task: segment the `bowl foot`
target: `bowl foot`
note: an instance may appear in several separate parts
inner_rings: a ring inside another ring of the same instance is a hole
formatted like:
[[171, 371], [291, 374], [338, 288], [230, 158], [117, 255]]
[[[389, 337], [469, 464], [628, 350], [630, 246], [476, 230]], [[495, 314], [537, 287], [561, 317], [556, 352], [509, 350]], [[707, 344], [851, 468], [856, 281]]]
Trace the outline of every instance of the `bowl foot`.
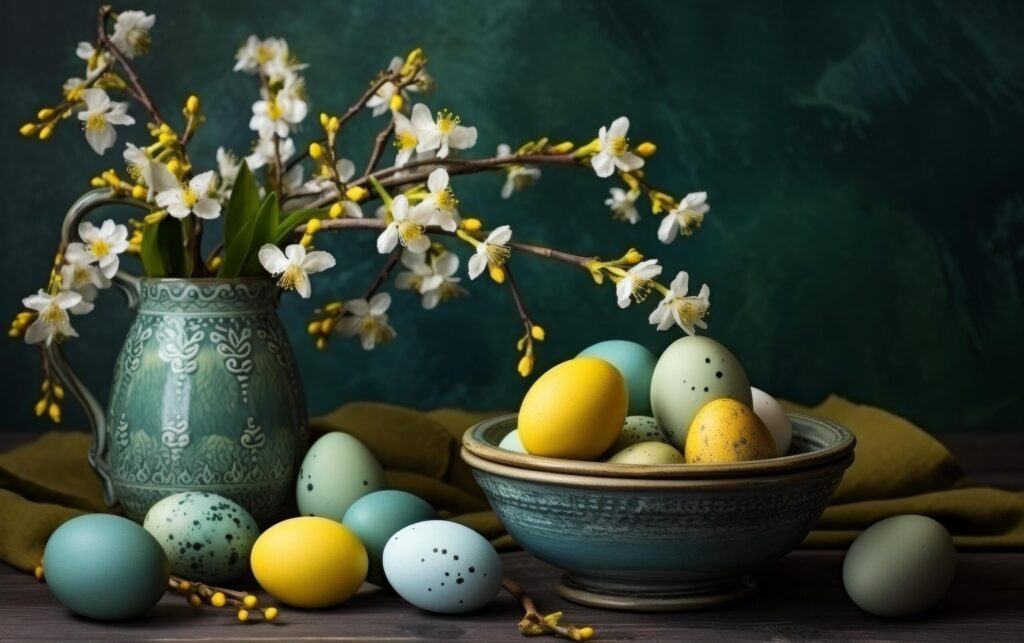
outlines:
[[648, 612], [694, 611], [719, 608], [745, 601], [756, 592], [756, 583], [749, 576], [738, 577], [727, 582], [709, 587], [680, 586], [676, 587], [626, 587], [620, 586], [602, 587], [592, 582], [582, 582], [571, 574], [565, 574], [555, 590], [564, 598], [576, 603], [606, 609]]

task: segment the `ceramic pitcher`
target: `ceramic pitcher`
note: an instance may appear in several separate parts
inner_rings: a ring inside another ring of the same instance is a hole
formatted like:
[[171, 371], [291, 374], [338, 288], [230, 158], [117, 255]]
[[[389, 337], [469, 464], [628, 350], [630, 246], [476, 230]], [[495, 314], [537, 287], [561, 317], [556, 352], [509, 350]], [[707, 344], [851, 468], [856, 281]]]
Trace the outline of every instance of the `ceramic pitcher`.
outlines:
[[[120, 502], [128, 516], [140, 522], [152, 504], [168, 495], [185, 490], [214, 492], [237, 501], [262, 523], [282, 513], [293, 499], [295, 472], [309, 437], [304, 393], [289, 342], [276, 313], [277, 287], [271, 279], [139, 279], [119, 271], [114, 281], [137, 312], [117, 361], [106, 411], [75, 375], [56, 344], [46, 350], [55, 373], [83, 405], [92, 426], [93, 442], [88, 459], [101, 480], [107, 503]], [[92, 192], [77, 201], [64, 221], [63, 242], [74, 241], [79, 222], [96, 207], [119, 202], [103, 192]]]

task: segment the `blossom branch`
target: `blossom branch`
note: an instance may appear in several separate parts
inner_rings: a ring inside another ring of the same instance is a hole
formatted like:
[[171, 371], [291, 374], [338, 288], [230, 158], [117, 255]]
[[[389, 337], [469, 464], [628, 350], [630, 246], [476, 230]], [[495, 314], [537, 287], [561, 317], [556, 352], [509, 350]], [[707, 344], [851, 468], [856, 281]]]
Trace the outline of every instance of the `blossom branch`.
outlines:
[[527, 594], [521, 585], [506, 575], [502, 582], [503, 588], [511, 594], [521, 605], [526, 613], [518, 625], [520, 633], [526, 636], [534, 636], [547, 634], [576, 641], [584, 641], [593, 637], [594, 631], [592, 627], [579, 627], [571, 625], [563, 625], [559, 622], [562, 616], [562, 612], [555, 612], [545, 616], [537, 608], [535, 601]]
[[504, 271], [508, 285], [520, 319], [524, 326], [527, 335], [531, 335], [533, 330], [536, 325], [527, 313], [521, 293], [514, 278], [509, 263], [511, 262], [506, 262], [502, 268]]
[[368, 300], [376, 293], [385, 282], [394, 268], [398, 263], [400, 259], [402, 251], [402, 247], [397, 247], [391, 253], [387, 260], [375, 278], [362, 297], [363, 299]]
[[101, 48], [109, 50], [115, 59], [122, 68], [131, 84], [132, 90], [128, 93], [136, 100], [150, 113], [157, 125], [161, 125], [165, 122], [154, 102], [144, 88], [138, 75], [126, 57], [112, 41], [106, 31], [106, 20], [113, 7], [109, 5], [104, 5], [99, 8], [98, 21], [98, 42]]
[[379, 162], [388, 139], [395, 128], [395, 120], [392, 116], [388, 126], [381, 131], [376, 137], [373, 148], [362, 177], [364, 179], [374, 171]]
[[[423, 182], [437, 166], [444, 166], [451, 175], [462, 175], [483, 172], [511, 165], [528, 164], [563, 165], [570, 166], [579, 164], [572, 153], [567, 154], [535, 154], [515, 156], [498, 156], [481, 159], [429, 159], [413, 162], [400, 167], [390, 167], [353, 181], [351, 186], [362, 185], [368, 182], [370, 175], [378, 180], [384, 187], [396, 185]], [[405, 176], [396, 177], [396, 173], [422, 168]]]

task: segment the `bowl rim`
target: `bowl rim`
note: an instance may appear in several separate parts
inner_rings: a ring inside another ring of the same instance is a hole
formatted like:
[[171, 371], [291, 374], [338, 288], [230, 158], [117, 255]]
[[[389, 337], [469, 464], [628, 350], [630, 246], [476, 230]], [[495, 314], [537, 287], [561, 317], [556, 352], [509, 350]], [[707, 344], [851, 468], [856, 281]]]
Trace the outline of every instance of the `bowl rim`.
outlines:
[[675, 480], [696, 480], [774, 476], [832, 463], [851, 455], [856, 445], [856, 439], [853, 433], [836, 423], [820, 418], [792, 413], [788, 414], [795, 426], [799, 424], [808, 425], [839, 435], [836, 443], [823, 449], [768, 459], [724, 464], [687, 464], [637, 465], [562, 459], [522, 454], [503, 449], [483, 441], [483, 433], [495, 425], [514, 421], [518, 414], [512, 413], [487, 419], [472, 426], [463, 434], [462, 449], [463, 458], [472, 466], [487, 470], [483, 463], [491, 463], [509, 468], [592, 478], [614, 478], [620, 480], [670, 479]]

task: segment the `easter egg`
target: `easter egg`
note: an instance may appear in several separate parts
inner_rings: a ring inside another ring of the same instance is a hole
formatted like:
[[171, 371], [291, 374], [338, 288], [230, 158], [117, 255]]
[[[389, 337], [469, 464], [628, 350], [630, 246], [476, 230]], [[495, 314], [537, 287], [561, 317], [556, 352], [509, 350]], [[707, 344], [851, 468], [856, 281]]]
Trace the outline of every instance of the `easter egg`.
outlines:
[[862, 532], [850, 546], [843, 563], [843, 583], [850, 598], [862, 609], [878, 616], [893, 617], [907, 616], [923, 611], [941, 599], [952, 582], [956, 566], [956, 551], [950, 534], [940, 523], [928, 517], [919, 515], [900, 515], [881, 520]]
[[499, 443], [499, 448], [520, 453], [528, 453], [520, 440], [518, 430], [511, 430]]
[[651, 384], [651, 404], [654, 418], [674, 446], [681, 449], [686, 443], [686, 434], [698, 411], [710, 401], [721, 398], [731, 398], [749, 406], [751, 402], [750, 383], [740, 363], [728, 349], [711, 339], [703, 336], [689, 336], [677, 340], [666, 349], [657, 362]]
[[626, 385], [619, 371], [607, 361], [591, 357], [582, 357], [569, 360], [555, 366], [542, 375], [530, 388], [521, 404], [518, 420], [519, 437], [528, 453], [548, 457], [589, 460], [597, 458], [614, 443], [619, 434], [625, 418], [628, 402]]
[[701, 408], [693, 420], [686, 437], [685, 458], [686, 463], [723, 463], [747, 461], [776, 457], [776, 448], [771, 434], [757, 415], [747, 405], [732, 399], [724, 398], [710, 402]]
[[684, 455], [670, 445], [659, 441], [651, 442], [642, 442], [631, 445], [613, 455], [608, 461], [609, 463], [643, 465], [678, 464], [684, 463]]
[[448, 521], [432, 520], [407, 526], [392, 536], [384, 550], [383, 563], [385, 574], [392, 587], [403, 599], [424, 610], [440, 613], [461, 613], [479, 609], [492, 601], [501, 589], [503, 570], [500, 558], [495, 550], [485, 538], [468, 527]]
[[368, 567], [367, 551], [355, 534], [346, 526], [329, 518], [303, 516], [286, 520], [271, 526], [256, 540], [251, 553], [251, 568], [256, 579], [264, 590], [281, 602], [300, 608], [322, 608], [339, 604], [354, 595], [365, 579]]
[[772, 435], [777, 450], [777, 454], [781, 456], [786, 455], [790, 448], [792, 437], [792, 426], [790, 418], [783, 408], [775, 398], [759, 389], [752, 387], [752, 409], [764, 423]]
[[438, 513], [425, 501], [410, 493], [394, 490], [382, 490], [364, 496], [353, 503], [344, 515], [344, 524], [353, 531], [366, 548], [369, 559], [367, 581], [378, 586], [386, 586], [387, 582], [383, 569], [383, 551], [390, 538], [397, 532], [408, 525], [436, 518]]
[[641, 442], [668, 442], [654, 418], [647, 416], [631, 416], [626, 417], [619, 435], [610, 449], [610, 453], [617, 453], [634, 444]]
[[167, 555], [172, 573], [206, 583], [219, 583], [237, 578], [249, 568], [249, 554], [260, 531], [256, 522], [246, 510], [231, 500], [215, 494], [203, 492], [183, 492], [166, 497], [152, 506], [145, 517], [144, 528], [155, 537]]
[[88, 514], [73, 518], [56, 529], [47, 542], [42, 559], [47, 586], [60, 602], [78, 615], [99, 620], [124, 620], [140, 615], [155, 605], [167, 590], [170, 572], [167, 557], [157, 540], [139, 525], [123, 517], [105, 514]]
[[386, 482], [383, 470], [373, 454], [356, 438], [346, 433], [332, 432], [321, 437], [310, 447], [299, 469], [296, 491], [298, 508], [301, 515], [326, 517], [341, 522], [345, 513], [352, 503], [366, 494], [386, 488]]
[[627, 385], [629, 404], [627, 414], [632, 415], [650, 415], [650, 385], [657, 359], [651, 351], [638, 343], [622, 340], [608, 340], [593, 345], [580, 352], [578, 357], [596, 357], [609, 362], [619, 370]]

